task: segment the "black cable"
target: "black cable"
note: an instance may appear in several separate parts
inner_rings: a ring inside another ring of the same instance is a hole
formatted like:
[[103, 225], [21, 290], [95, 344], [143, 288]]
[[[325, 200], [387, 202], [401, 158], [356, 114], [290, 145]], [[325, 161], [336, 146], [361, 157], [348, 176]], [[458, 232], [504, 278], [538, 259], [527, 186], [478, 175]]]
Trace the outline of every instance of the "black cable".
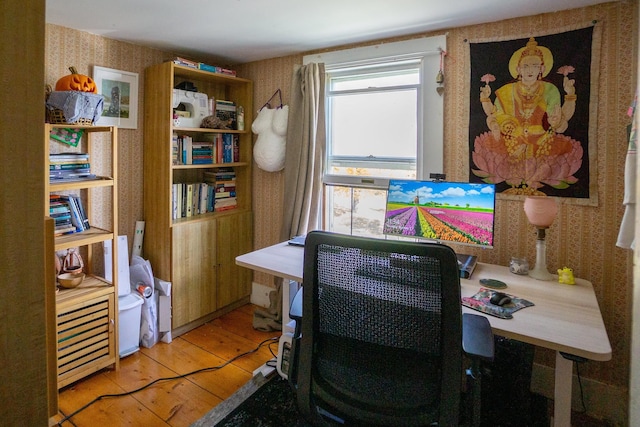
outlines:
[[580, 393], [582, 408], [582, 413], [586, 413], [586, 406], [584, 400], [583, 386], [582, 385], [581, 376], [579, 370], [579, 363], [576, 363], [576, 370], [578, 382], [579, 383]]
[[[134, 390], [127, 392], [112, 394], [105, 394], [97, 397], [77, 410], [66, 416], [55, 425], [62, 427], [62, 424], [90, 406], [103, 398], [120, 397], [127, 396], [143, 390], [161, 381], [167, 381], [185, 378], [185, 377], [203, 372], [216, 371], [230, 364], [236, 360], [247, 355], [257, 352], [265, 343], [269, 342], [269, 349], [272, 342], [279, 340], [279, 337], [272, 337], [260, 342], [256, 348], [236, 356], [225, 362], [221, 365], [213, 367], [202, 368], [191, 372], [171, 377], [159, 378], [148, 383]], [[69, 421], [72, 425], [76, 426], [73, 422]]]
[[[67, 418], [66, 414], [63, 411], [59, 410], [57, 411], [64, 416], [62, 417], [65, 417], [66, 420]], [[69, 420], [67, 421], [72, 424], [74, 427], [78, 427], [77, 426], [73, 421]]]

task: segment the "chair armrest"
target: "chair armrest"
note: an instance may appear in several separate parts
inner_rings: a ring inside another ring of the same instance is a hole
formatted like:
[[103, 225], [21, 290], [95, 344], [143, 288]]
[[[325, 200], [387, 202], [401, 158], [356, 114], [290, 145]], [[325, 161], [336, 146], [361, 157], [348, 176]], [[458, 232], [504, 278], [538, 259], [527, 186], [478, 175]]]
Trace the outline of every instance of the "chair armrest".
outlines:
[[303, 289], [301, 286], [296, 293], [290, 307], [289, 313], [289, 317], [299, 322], [302, 318], [303, 302]]
[[488, 319], [484, 316], [467, 313], [463, 314], [462, 336], [463, 344], [463, 350], [469, 357], [476, 357], [489, 362], [493, 361], [494, 355], [494, 342], [493, 333]]

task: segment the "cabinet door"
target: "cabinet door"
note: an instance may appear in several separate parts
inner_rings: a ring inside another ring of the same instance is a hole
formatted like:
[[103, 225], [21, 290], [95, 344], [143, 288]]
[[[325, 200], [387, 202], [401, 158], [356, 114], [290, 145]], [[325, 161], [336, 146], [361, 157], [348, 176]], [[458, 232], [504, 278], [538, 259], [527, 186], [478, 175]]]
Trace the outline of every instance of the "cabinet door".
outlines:
[[216, 236], [215, 221], [198, 221], [189, 223], [181, 224], [172, 228], [172, 324], [173, 329], [177, 328], [215, 311], [217, 307], [216, 302], [215, 259], [215, 244]]
[[223, 307], [250, 295], [251, 289], [252, 271], [248, 269], [237, 266], [234, 260], [237, 256], [251, 251], [253, 246], [252, 223], [252, 212], [245, 212], [234, 215], [224, 216], [217, 219], [217, 259], [218, 307]]

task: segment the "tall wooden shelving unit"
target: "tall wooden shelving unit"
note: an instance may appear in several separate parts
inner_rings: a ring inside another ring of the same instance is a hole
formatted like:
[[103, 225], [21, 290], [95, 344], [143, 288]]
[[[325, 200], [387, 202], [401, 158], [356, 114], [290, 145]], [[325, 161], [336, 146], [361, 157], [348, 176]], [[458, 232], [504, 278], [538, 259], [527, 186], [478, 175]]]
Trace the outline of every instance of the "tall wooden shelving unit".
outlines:
[[[251, 158], [252, 154], [251, 121], [253, 82], [246, 79], [204, 71], [166, 62], [145, 69], [144, 170], [144, 188], [145, 238], [143, 249], [144, 257], [150, 260], [155, 276], [172, 283], [172, 335], [178, 335], [249, 301], [251, 285], [251, 272], [235, 265], [235, 256], [252, 250], [253, 238], [252, 227]], [[212, 98], [232, 101], [246, 110], [244, 130], [226, 130], [182, 127], [174, 126], [172, 99], [174, 86], [186, 81], [193, 83], [197, 90]], [[172, 184], [177, 183], [202, 182], [205, 171], [215, 171], [222, 167], [232, 167], [236, 175], [236, 187], [237, 207], [228, 211], [211, 212], [185, 218], [172, 219]], [[174, 165], [172, 161], [172, 136], [174, 132], [196, 138], [217, 133], [231, 133], [239, 136], [239, 162], [198, 165]]]
[[[59, 288], [56, 294], [56, 343], [58, 388], [63, 387], [103, 368], [113, 366], [117, 369], [119, 364], [118, 345], [117, 268], [112, 268], [110, 281], [105, 280], [104, 261], [102, 247], [103, 242], [112, 241], [112, 266], [117, 266], [117, 246], [114, 242], [118, 235], [117, 160], [117, 127], [83, 126], [63, 124], [45, 124], [45, 182], [45, 211], [49, 213], [49, 194], [75, 194], [81, 196], [91, 227], [86, 231], [55, 237], [53, 246], [56, 252], [78, 247], [83, 257], [86, 277], [78, 287], [71, 289]], [[56, 128], [83, 130], [86, 136], [77, 148], [61, 151], [83, 151], [89, 153], [90, 171], [98, 176], [94, 179], [68, 182], [49, 182], [49, 154], [60, 150], [60, 143], [50, 138], [51, 130]], [[102, 158], [103, 153], [110, 153], [110, 157]]]

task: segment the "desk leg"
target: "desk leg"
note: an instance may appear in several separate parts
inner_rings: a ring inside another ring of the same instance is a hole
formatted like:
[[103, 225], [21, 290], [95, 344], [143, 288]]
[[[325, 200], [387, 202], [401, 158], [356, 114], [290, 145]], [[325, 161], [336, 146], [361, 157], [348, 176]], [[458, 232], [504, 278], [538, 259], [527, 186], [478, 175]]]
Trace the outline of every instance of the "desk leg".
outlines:
[[293, 323], [289, 315], [289, 311], [292, 300], [296, 294], [299, 287], [298, 283], [283, 279], [282, 290], [282, 334], [280, 338], [276, 363], [277, 370], [282, 378], [287, 379], [288, 377], [288, 368], [291, 344], [294, 333]]
[[571, 427], [571, 422], [572, 380], [573, 362], [563, 357], [559, 351], [556, 353], [555, 372], [554, 412], [554, 427]]

